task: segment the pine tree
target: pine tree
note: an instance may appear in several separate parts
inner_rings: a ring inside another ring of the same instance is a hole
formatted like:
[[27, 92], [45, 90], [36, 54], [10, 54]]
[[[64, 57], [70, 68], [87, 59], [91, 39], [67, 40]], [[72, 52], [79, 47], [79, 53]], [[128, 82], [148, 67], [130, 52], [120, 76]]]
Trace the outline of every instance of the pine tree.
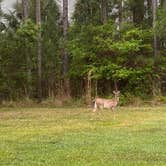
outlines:
[[64, 42], [63, 51], [63, 68], [64, 84], [64, 92], [67, 97], [71, 96], [70, 95], [70, 87], [69, 78], [68, 80], [67, 75], [69, 67], [69, 56], [66, 49], [67, 45], [66, 46], [67, 42], [68, 38], [67, 40], [68, 26], [68, 0], [63, 0], [63, 38]]
[[38, 39], [38, 45], [37, 49], [38, 61], [38, 98], [40, 102], [42, 98], [42, 50], [41, 35], [41, 5], [40, 0], [36, 0], [36, 24], [37, 24], [39, 28]]

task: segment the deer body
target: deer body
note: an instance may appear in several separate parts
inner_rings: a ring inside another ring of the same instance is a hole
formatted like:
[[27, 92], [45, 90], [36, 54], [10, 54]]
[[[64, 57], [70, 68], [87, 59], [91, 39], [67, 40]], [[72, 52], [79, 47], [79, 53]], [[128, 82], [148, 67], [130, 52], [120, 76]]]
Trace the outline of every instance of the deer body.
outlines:
[[103, 108], [112, 109], [110, 110], [114, 111], [114, 109], [117, 105], [119, 101], [119, 93], [121, 92], [117, 91], [118, 92], [113, 91], [114, 95], [115, 95], [114, 98], [115, 99], [111, 99], [97, 98], [95, 99], [94, 108], [93, 112], [95, 112], [99, 109], [97, 108]]

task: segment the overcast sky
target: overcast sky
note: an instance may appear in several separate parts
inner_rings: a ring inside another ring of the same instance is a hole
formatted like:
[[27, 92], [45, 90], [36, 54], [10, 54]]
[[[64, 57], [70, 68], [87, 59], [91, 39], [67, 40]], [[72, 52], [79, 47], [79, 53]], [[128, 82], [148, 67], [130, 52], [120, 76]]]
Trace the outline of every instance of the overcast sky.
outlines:
[[[6, 11], [11, 10], [13, 5], [16, 1], [17, 0], [3, 0], [2, 4], [2, 8]], [[69, 0], [69, 15], [71, 15], [71, 13], [72, 13], [75, 0]], [[58, 1], [60, 1], [58, 0], [56, 0]], [[61, 1], [63, 0], [60, 0]]]

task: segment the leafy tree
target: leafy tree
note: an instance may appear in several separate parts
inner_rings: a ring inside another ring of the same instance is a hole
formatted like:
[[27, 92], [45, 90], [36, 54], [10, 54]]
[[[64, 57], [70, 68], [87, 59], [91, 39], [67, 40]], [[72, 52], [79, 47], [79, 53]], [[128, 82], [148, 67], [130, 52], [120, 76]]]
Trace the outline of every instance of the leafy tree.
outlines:
[[[93, 72], [93, 78], [101, 80], [104, 79], [112, 81], [117, 80], [124, 82], [128, 81], [135, 76], [136, 79], [140, 78], [141, 81], [144, 75], [148, 75], [151, 77], [152, 68], [153, 60], [151, 56], [152, 52], [152, 47], [149, 43], [152, 39], [152, 31], [139, 29], [138, 28], [126, 29], [123, 30], [122, 39], [117, 40], [116, 26], [110, 22], [106, 24], [101, 26], [83, 26], [81, 32], [78, 33], [76, 37], [71, 36], [71, 40], [69, 45], [69, 49], [71, 52], [72, 56], [71, 77], [84, 77], [91, 69]], [[72, 27], [73, 34], [77, 33], [77, 25]], [[132, 80], [131, 84], [135, 85], [137, 81], [137, 86], [140, 86], [138, 80]], [[140, 91], [146, 90], [145, 88]], [[149, 87], [149, 93], [151, 87]]]
[[100, 4], [100, 0], [78, 0], [75, 5], [75, 10], [73, 16], [73, 18], [74, 22], [80, 25], [96, 24], [100, 24], [101, 22], [101, 13]]
[[[6, 20], [2, 24], [3, 26], [2, 33], [0, 33], [1, 42], [0, 49], [1, 53], [0, 58], [1, 73], [0, 90], [2, 98], [15, 99], [21, 97], [25, 97], [29, 96], [29, 91], [28, 86], [31, 85], [31, 92], [30, 97], [36, 97], [37, 81], [37, 58], [36, 54], [37, 46], [37, 34], [39, 31], [38, 27], [34, 24], [35, 20], [35, 8], [34, 1], [29, 1], [29, 19], [22, 23], [22, 18], [20, 13], [22, 12], [20, 4], [17, 5], [15, 11], [8, 14], [3, 14], [3, 20]], [[43, 95], [46, 96], [58, 93], [57, 87], [58, 81], [60, 78], [60, 71], [61, 67], [60, 58], [60, 39], [61, 31], [59, 17], [60, 19], [59, 9], [55, 1], [50, 0], [50, 2], [42, 1], [42, 17], [43, 21], [42, 26], [43, 48], [43, 59], [46, 63], [43, 63]], [[27, 75], [28, 66], [31, 70], [31, 80], [29, 83]], [[29, 56], [31, 61], [30, 66], [27, 65], [27, 56]]]
[[[155, 87], [153, 82], [160, 81], [160, 88], [165, 94], [165, 73], [166, 53], [165, 45], [166, 41], [165, 22], [165, 1], [161, 0], [159, 6], [157, 5], [154, 12], [152, 9], [153, 4], [151, 0], [142, 1], [128, 0], [77, 0], [72, 20], [68, 21], [67, 0], [64, 0], [64, 12], [60, 13], [59, 7], [56, 1], [52, 0], [35, 0], [22, 0], [22, 2], [28, 2], [28, 4], [18, 2], [14, 11], [4, 14], [0, 9], [0, 53], [0, 99], [14, 99], [26, 97], [34, 98], [39, 97], [54, 97], [60, 93], [62, 93], [62, 89], [69, 94], [68, 87], [72, 97], [78, 97], [91, 92], [86, 90], [92, 86], [92, 95], [109, 95], [114, 88], [115, 81], [119, 89], [125, 94], [131, 93], [132, 95], [139, 96], [144, 98], [152, 95]], [[154, 59], [153, 43], [154, 34], [158, 41], [157, 46], [158, 50]], [[70, 86], [63, 87], [64, 75], [67, 82], [70, 78]], [[37, 53], [37, 49], [40, 54], [42, 49], [42, 62]], [[40, 2], [40, 13], [37, 7], [36, 2]], [[42, 89], [42, 93], [38, 93], [38, 89]], [[155, 23], [152, 29], [152, 24], [155, 19]], [[38, 17], [36, 21], [35, 11]], [[153, 13], [156, 13], [154, 18]], [[30, 72], [30, 77], [27, 76]]]

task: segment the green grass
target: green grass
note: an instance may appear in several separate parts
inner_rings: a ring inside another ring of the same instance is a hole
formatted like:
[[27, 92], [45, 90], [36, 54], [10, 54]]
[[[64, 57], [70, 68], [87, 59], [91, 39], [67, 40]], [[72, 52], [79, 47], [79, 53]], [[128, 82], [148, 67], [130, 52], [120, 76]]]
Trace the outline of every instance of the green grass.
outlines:
[[146, 165], [153, 166], [166, 166], [166, 107], [156, 107], [152, 108], [148, 107], [144, 108], [131, 108], [125, 107], [123, 108], [118, 108], [113, 116], [111, 111], [105, 110], [99, 113], [92, 113], [92, 110], [88, 109], [74, 108], [73, 109], [61, 108], [56, 109], [50, 108], [0, 108], [0, 165], [5, 166], [9, 165], [14, 166], [69, 166], [67, 165], [76, 166], [137, 166], [135, 165], [142, 166]]

